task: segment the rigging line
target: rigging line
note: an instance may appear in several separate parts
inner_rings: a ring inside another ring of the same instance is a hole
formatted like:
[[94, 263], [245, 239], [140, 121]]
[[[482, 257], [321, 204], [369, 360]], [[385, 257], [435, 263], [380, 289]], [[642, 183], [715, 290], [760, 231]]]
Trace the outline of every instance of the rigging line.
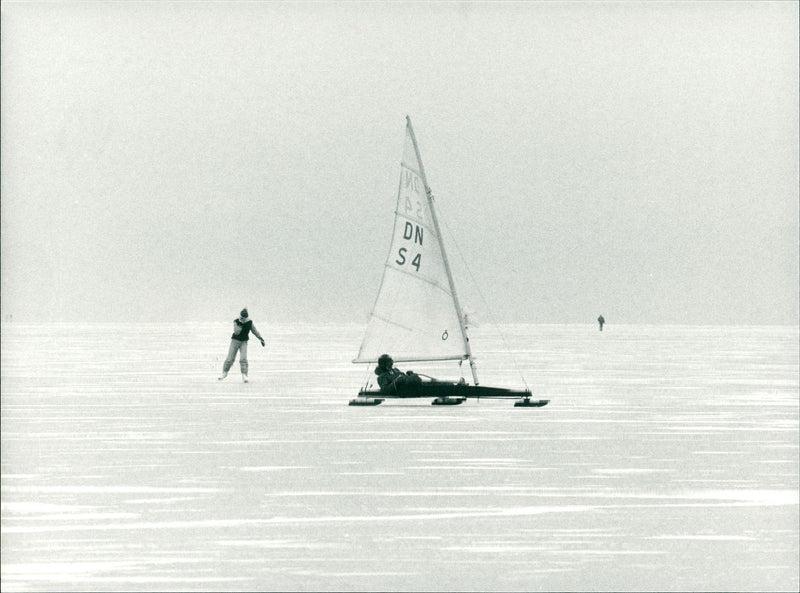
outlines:
[[500, 336], [506, 350], [511, 356], [514, 367], [516, 371], [519, 375], [526, 389], [530, 392], [530, 388], [520, 368], [515, 355], [509, 346], [508, 342], [497, 321], [494, 316], [493, 312], [481, 290], [479, 285], [457, 241], [445, 218], [444, 225], [452, 240], [452, 242], [476, 289], [485, 308], [489, 315], [491, 322]]
[[371, 365], [366, 365], [366, 369], [364, 383], [363, 382], [364, 388], [363, 386], [364, 391], [369, 389], [369, 384], [371, 379], [370, 374], [373, 370], [370, 366]]

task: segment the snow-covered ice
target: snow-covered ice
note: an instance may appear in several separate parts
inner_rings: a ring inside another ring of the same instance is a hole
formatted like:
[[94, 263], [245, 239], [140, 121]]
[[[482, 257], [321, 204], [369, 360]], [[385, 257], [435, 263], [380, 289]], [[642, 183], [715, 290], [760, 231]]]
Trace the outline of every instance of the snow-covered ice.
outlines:
[[[514, 408], [511, 401], [470, 401], [458, 407], [432, 407], [427, 400], [391, 401], [375, 408], [347, 406], [372, 371], [352, 363], [364, 327], [345, 325], [271, 327], [260, 322], [268, 347], [250, 346], [250, 384], [241, 383], [237, 362], [226, 381], [217, 381], [229, 339], [227, 324], [3, 324], [2, 329], [2, 590], [97, 590], [610, 591], [798, 591], [798, 328], [788, 327], [605, 326], [503, 325], [501, 337], [482, 327], [471, 331], [482, 383], [520, 388], [522, 374], [537, 398], [552, 400], [545, 408]], [[441, 378], [458, 377], [458, 369], [416, 367]]]

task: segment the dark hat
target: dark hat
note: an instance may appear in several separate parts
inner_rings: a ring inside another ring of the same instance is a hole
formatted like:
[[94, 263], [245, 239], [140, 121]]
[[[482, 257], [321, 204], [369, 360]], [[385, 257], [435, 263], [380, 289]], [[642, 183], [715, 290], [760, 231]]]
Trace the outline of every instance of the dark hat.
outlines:
[[393, 359], [387, 354], [384, 354], [379, 357], [378, 361], [378, 365], [382, 367], [386, 367], [386, 363], [391, 362], [393, 363]]
[[240, 312], [240, 316], [243, 318], [247, 318], [248, 316], [248, 312], [246, 308], [245, 308]]

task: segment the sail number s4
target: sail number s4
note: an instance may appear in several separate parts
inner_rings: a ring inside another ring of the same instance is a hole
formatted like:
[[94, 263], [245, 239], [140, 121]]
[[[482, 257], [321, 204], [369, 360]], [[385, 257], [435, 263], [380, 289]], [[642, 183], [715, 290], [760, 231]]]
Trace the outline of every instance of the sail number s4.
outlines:
[[[403, 240], [408, 243], [413, 243], [421, 248], [423, 244], [424, 228], [418, 225], [415, 225], [410, 222], [406, 221], [403, 231]], [[403, 266], [409, 263], [419, 272], [421, 263], [421, 253], [417, 253], [412, 257], [408, 252], [407, 247], [400, 247], [397, 254], [396, 265]]]
[[[398, 258], [395, 263], [402, 266], [408, 263], [407, 250], [405, 247], [401, 247], [398, 252]], [[421, 262], [421, 254], [417, 253], [410, 261], [410, 265], [416, 268], [416, 271], [419, 271]]]

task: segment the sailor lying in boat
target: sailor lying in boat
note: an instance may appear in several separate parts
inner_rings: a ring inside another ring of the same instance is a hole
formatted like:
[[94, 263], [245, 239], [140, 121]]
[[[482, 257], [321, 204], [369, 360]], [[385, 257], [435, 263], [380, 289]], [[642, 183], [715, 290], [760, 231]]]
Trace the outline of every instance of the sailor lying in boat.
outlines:
[[379, 359], [377, 366], [374, 371], [377, 376], [377, 380], [382, 393], [401, 393], [404, 388], [421, 385], [422, 381], [421, 377], [410, 370], [405, 373], [393, 367], [393, 359], [387, 354], [382, 354]]

